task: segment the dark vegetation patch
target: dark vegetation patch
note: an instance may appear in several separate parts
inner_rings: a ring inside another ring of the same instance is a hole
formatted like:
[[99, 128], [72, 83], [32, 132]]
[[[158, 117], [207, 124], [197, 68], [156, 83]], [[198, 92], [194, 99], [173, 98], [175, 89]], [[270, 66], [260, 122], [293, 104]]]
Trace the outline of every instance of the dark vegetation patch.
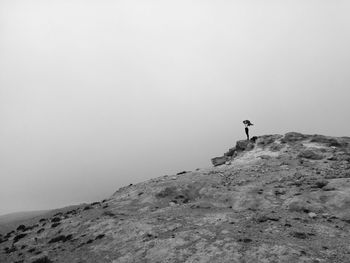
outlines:
[[51, 222], [60, 222], [61, 220], [61, 218], [59, 217], [55, 217], [51, 219]]
[[14, 243], [18, 242], [18, 241], [28, 235], [23, 233], [21, 234], [20, 234], [14, 237], [13, 242]]
[[53, 224], [52, 223], [51, 228], [54, 228], [60, 225], [62, 223], [58, 222]]
[[96, 236], [95, 240], [101, 239], [106, 236], [104, 235], [106, 234], [98, 234], [100, 235]]
[[10, 247], [9, 249], [9, 247], [5, 247], [4, 249], [5, 253], [9, 254], [17, 251], [17, 248], [14, 246]]
[[53, 263], [53, 261], [52, 261], [46, 256], [44, 257], [42, 257], [31, 262], [34, 263]]
[[186, 171], [181, 171], [183, 172], [178, 172], [177, 175], [187, 174], [186, 173], [188, 172]]
[[33, 253], [35, 250], [35, 248], [31, 248], [27, 251], [30, 253]]
[[64, 235], [60, 235], [55, 237], [51, 239], [48, 243], [64, 242], [65, 242], [72, 239], [72, 235], [70, 234], [66, 236]]
[[102, 216], [108, 216], [112, 217], [116, 216], [113, 212], [109, 211], [104, 211], [102, 214]]
[[310, 236], [314, 236], [314, 234], [312, 233], [296, 232], [292, 232], [289, 234], [293, 237], [300, 239], [306, 239], [310, 237]]
[[77, 214], [77, 210], [73, 209], [75, 210], [71, 210], [65, 213], [67, 214], [64, 215], [68, 216], [69, 215], [73, 215]]
[[86, 244], [90, 244], [95, 240], [90, 239], [86, 242]]
[[185, 196], [181, 194], [176, 196], [175, 197], [172, 201], [173, 202], [177, 204], [179, 204], [184, 203], [184, 204], [189, 202], [189, 199]]
[[148, 233], [147, 233], [143, 236], [143, 240], [144, 242], [149, 241], [153, 239], [159, 238], [157, 237], [159, 236], [155, 235]]
[[7, 239], [12, 236], [13, 233], [14, 235], [15, 231], [11, 231], [7, 233], [4, 238]]
[[258, 217], [254, 220], [258, 223], [263, 223], [269, 221], [274, 221], [276, 222], [280, 220], [280, 218], [267, 216], [268, 215], [263, 215]]
[[101, 204], [98, 202], [94, 202], [90, 204], [92, 206]]
[[238, 242], [249, 243], [253, 241], [252, 239], [248, 238], [241, 238], [243, 239], [238, 239]]
[[317, 180], [312, 187], [315, 188], [320, 188], [320, 189], [326, 186], [329, 182], [326, 180]]
[[85, 210], [83, 211], [89, 210], [93, 208], [90, 206], [85, 206], [83, 210]]
[[45, 220], [47, 219], [43, 218], [38, 221], [41, 223], [47, 221]]
[[46, 229], [42, 228], [38, 230], [37, 233], [38, 234], [42, 233], [42, 232]]
[[25, 231], [26, 227], [26, 226], [22, 224], [23, 225], [18, 226], [16, 230], [19, 231]]
[[53, 215], [53, 217], [63, 216], [62, 215], [64, 214], [61, 212], [59, 212]]

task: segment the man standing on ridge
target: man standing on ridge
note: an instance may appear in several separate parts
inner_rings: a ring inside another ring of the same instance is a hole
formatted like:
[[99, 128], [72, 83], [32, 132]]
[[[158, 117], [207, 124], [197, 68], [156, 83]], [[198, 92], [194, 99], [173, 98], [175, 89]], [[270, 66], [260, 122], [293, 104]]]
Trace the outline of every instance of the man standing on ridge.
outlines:
[[248, 141], [249, 139], [249, 128], [247, 127], [254, 125], [248, 120], [244, 120], [243, 122], [245, 126], [245, 131], [247, 138]]

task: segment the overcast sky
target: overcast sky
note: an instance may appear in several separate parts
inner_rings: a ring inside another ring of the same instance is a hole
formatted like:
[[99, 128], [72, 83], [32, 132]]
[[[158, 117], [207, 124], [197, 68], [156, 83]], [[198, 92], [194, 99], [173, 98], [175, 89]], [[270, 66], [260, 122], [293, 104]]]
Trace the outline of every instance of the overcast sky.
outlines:
[[214, 1], [194, 0], [124, 0], [0, 0], [0, 214], [17, 211], [55, 208], [75, 203], [97, 201], [109, 196], [121, 186], [168, 174], [209, 166], [211, 158], [222, 154], [238, 140], [245, 138], [242, 120], [249, 119], [255, 124], [251, 130], [252, 136], [296, 131], [312, 134], [316, 133], [337, 136], [349, 136], [350, 88], [350, 2], [323, 0], [264, 1], [258, 0]]

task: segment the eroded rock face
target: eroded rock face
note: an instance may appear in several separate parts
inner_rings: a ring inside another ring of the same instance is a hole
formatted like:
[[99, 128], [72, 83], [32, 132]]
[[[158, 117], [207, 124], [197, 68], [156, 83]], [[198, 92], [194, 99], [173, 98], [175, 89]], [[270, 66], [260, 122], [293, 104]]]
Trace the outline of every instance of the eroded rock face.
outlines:
[[12, 231], [0, 235], [0, 263], [25, 262], [87, 262], [139, 263], [168, 262], [206, 263], [306, 262], [350, 262], [350, 150], [349, 146], [350, 138], [345, 137], [339, 138], [291, 133], [284, 135], [268, 135], [258, 137], [255, 142], [243, 141], [238, 143], [230, 155], [225, 155], [219, 166], [190, 172], [182, 172], [169, 176], [160, 177], [141, 183], [124, 187], [115, 192], [112, 197], [101, 202], [97, 202], [54, 215], [29, 226], [25, 224]]

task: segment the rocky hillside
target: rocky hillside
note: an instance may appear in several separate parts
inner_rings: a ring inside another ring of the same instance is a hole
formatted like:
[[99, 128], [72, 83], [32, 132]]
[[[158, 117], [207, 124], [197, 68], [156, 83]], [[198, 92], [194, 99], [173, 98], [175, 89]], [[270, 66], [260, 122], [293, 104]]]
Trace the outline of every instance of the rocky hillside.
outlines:
[[213, 263], [300, 262], [350, 262], [350, 137], [337, 138], [318, 135], [305, 135], [297, 133], [288, 133], [284, 135], [271, 135], [256, 137], [249, 141], [240, 141], [223, 156], [213, 159], [214, 167], [190, 172], [182, 172], [176, 175], [159, 177], [136, 185], [127, 186], [116, 191], [111, 198], [40, 219], [35, 224], [18, 226], [16, 230], [0, 236], [0, 262], [80, 262], [106, 262], [117, 263], [148, 262], [152, 263], [163, 262]]

